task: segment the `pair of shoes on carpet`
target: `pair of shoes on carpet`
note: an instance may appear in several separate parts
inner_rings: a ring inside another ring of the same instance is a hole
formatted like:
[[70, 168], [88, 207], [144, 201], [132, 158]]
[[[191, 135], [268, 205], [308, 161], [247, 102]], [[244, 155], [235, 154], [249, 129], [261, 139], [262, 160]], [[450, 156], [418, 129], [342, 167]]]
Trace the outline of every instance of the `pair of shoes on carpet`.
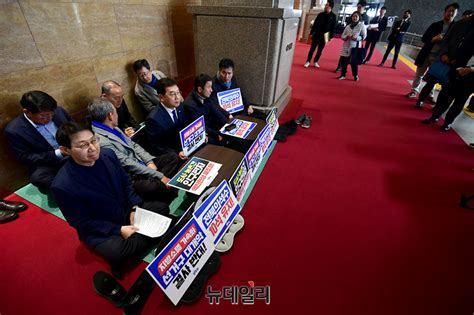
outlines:
[[307, 114], [303, 114], [294, 121], [297, 125], [299, 125], [303, 128], [307, 129], [310, 128], [311, 123], [312, 119], [311, 117], [306, 115]]
[[18, 213], [17, 213], [13, 211], [0, 211], [0, 224], [6, 223], [9, 222], [16, 220], [19, 216]]
[[281, 142], [285, 142], [286, 141], [288, 136], [292, 135], [296, 132], [298, 124], [293, 120], [290, 120], [283, 124], [279, 126], [279, 127], [275, 135], [274, 140]]
[[244, 218], [239, 214], [238, 213], [230, 226], [228, 230], [224, 235], [220, 242], [216, 246], [215, 250], [218, 252], [226, 252], [230, 250], [232, 248], [234, 240], [235, 234], [243, 228], [245, 223]]
[[204, 288], [206, 283], [210, 276], [216, 273], [219, 268], [221, 263], [219, 254], [215, 250], [211, 255], [208, 260], [203, 266], [194, 280], [190, 286], [186, 291], [180, 301], [184, 303], [193, 303], [197, 301], [202, 294]]
[[19, 217], [18, 213], [26, 210], [28, 207], [27, 205], [21, 202], [17, 201], [9, 201], [1, 199], [0, 200], [0, 224], [10, 222], [15, 220]]
[[114, 277], [107, 273], [103, 271], [99, 271], [94, 274], [93, 279], [93, 283], [95, 292], [101, 296], [109, 300], [113, 304], [117, 307], [122, 307], [124, 303], [124, 300], [126, 296], [127, 292], [124, 288]]
[[28, 207], [27, 205], [22, 202], [16, 201], [11, 201], [0, 199], [0, 211], [5, 211], [20, 212], [25, 211]]

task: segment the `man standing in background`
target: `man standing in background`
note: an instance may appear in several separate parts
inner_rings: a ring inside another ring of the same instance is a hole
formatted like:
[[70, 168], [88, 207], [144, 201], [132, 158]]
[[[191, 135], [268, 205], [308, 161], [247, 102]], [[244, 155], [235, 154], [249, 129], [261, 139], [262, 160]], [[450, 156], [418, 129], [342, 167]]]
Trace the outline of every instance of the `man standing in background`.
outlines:
[[320, 67], [318, 63], [319, 60], [326, 43], [334, 37], [334, 31], [336, 23], [336, 15], [332, 11], [334, 4], [333, 0], [328, 0], [325, 6], [324, 11], [318, 14], [314, 22], [310, 32], [312, 39], [311, 47], [308, 54], [306, 62], [304, 65], [305, 68], [309, 67], [312, 56], [317, 46], [318, 50], [314, 59], [314, 65], [317, 69]]

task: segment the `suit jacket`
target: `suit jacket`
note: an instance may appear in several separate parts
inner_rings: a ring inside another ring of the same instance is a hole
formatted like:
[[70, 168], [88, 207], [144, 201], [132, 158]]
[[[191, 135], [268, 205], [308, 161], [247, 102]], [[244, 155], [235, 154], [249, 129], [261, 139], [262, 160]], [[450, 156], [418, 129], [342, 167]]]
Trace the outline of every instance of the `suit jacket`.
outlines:
[[[219, 80], [218, 76], [216, 75], [213, 79], [212, 83], [212, 87], [213, 91], [210, 97], [210, 100], [212, 104], [222, 112], [225, 116], [227, 118], [229, 117], [230, 113], [223, 109], [219, 104], [218, 100], [217, 93], [224, 91], [235, 89], [239, 87], [236, 80], [235, 76], [232, 77], [231, 82], [230, 88], [227, 88], [225, 84]], [[247, 110], [250, 105], [250, 104], [245, 98], [241, 92], [244, 105], [244, 110], [247, 111]], [[237, 114], [239, 113], [235, 113], [233, 114]]]
[[406, 33], [409, 28], [411, 23], [410, 19], [403, 21], [403, 19], [396, 21], [393, 26], [392, 29], [391, 33], [388, 38], [389, 40], [396, 41], [400, 43], [403, 43], [405, 33]]
[[132, 183], [129, 177], [122, 168], [118, 159], [111, 150], [104, 148], [94, 166], [90, 167], [78, 165], [71, 159], [61, 168], [54, 180], [51, 189], [61, 211], [70, 225], [75, 228], [80, 239], [86, 244], [93, 247], [115, 235], [120, 235], [121, 226], [130, 224], [129, 218], [132, 207], [141, 204], [141, 200], [135, 193], [132, 187]]
[[170, 149], [178, 152], [182, 151], [182, 148], [180, 140], [179, 133], [187, 124], [187, 120], [185, 115], [183, 103], [176, 108], [179, 122], [175, 124], [166, 110], [160, 102], [160, 105], [155, 107], [149, 114], [145, 121], [147, 134], [150, 148], [150, 152], [156, 156], [162, 155]]
[[[160, 100], [158, 94], [156, 90], [148, 85], [137, 79], [134, 91], [138, 101], [147, 112], [151, 112], [154, 108], [160, 104]], [[162, 78], [166, 77], [162, 72], [158, 71], [152, 71], [152, 74], [159, 80]]]
[[[455, 22], [450, 28], [446, 35], [441, 43], [440, 56], [444, 54], [448, 56], [451, 61], [455, 61], [457, 52], [460, 45], [464, 40], [465, 36], [474, 28], [474, 16]], [[453, 67], [459, 66], [455, 63]]]
[[378, 42], [380, 39], [381, 35], [385, 30], [387, 26], [388, 22], [388, 19], [385, 15], [384, 17], [380, 19], [380, 16], [375, 16], [370, 22], [370, 24], [379, 24], [378, 29], [378, 31], [372, 30], [367, 30], [367, 36], [366, 40], [369, 41], [374, 42]]
[[127, 128], [132, 126], [135, 130], [139, 128], [139, 125], [132, 116], [128, 109], [126, 102], [123, 100], [120, 107], [117, 109], [118, 119], [118, 127], [123, 131]]
[[316, 18], [311, 29], [310, 33], [313, 37], [314, 38], [321, 36], [322, 36], [326, 33], [329, 32], [329, 37], [333, 39], [337, 18], [336, 16], [332, 11], [328, 14], [324, 12], [319, 13]]
[[[444, 22], [445, 21], [441, 20], [430, 25], [423, 35], [422, 37], [422, 41], [424, 44], [417, 57], [415, 60], [415, 65], [420, 66], [422, 66], [425, 60], [429, 55], [434, 45], [431, 40], [432, 40], [432, 38], [441, 33], [443, 29]], [[452, 23], [451, 23], [448, 28], [448, 32], [452, 24]]]
[[[52, 166], [57, 164], [60, 160], [55, 154], [55, 150], [44, 138], [29, 121], [25, 118], [23, 113], [22, 113], [10, 122], [5, 129], [5, 134], [8, 141], [13, 149], [18, 160], [29, 167], [30, 174], [38, 167], [43, 166]], [[72, 120], [68, 113], [61, 107], [57, 107], [54, 111], [53, 122], [58, 128], [63, 124], [72, 121]]]
[[[148, 167], [146, 165], [153, 161], [154, 157], [147, 152], [139, 145], [130, 139], [121, 131], [117, 128], [114, 129], [122, 134], [126, 141], [126, 144], [117, 136], [111, 132], [93, 125], [92, 128], [96, 135], [98, 135], [100, 139], [100, 144], [101, 148], [107, 148], [114, 151], [122, 166], [132, 177], [137, 175], [152, 178], [156, 178], [160, 181], [163, 176], [163, 174]], [[140, 162], [146, 163], [144, 165]]]
[[218, 132], [227, 121], [227, 119], [225, 115], [213, 105], [209, 99], [205, 99], [202, 104], [197, 93], [193, 90], [186, 98], [183, 104], [186, 114], [186, 116], [189, 122], [190, 123], [197, 119], [201, 116], [204, 116], [206, 131], [207, 134], [212, 137], [216, 137], [220, 134]]

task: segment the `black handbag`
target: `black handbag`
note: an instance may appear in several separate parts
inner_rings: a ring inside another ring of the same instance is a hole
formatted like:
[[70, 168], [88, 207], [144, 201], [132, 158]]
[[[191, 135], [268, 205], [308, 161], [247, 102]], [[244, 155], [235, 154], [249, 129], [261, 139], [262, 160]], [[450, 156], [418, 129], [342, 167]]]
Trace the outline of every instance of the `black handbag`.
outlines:
[[[366, 48], [361, 47], [355, 47], [351, 49], [351, 64], [356, 65], [361, 65], [363, 62], [365, 58], [366, 54]], [[357, 41], [357, 46], [359, 46], [359, 43], [361, 43], [361, 41]]]

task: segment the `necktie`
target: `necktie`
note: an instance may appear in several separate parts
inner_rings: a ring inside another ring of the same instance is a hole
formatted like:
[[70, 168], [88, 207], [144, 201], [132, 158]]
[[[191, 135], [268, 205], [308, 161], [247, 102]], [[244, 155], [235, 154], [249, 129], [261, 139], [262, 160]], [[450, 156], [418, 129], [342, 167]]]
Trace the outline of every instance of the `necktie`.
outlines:
[[177, 124], [178, 120], [177, 114], [175, 109], [174, 108], [172, 112], [174, 123], [175, 124]]

